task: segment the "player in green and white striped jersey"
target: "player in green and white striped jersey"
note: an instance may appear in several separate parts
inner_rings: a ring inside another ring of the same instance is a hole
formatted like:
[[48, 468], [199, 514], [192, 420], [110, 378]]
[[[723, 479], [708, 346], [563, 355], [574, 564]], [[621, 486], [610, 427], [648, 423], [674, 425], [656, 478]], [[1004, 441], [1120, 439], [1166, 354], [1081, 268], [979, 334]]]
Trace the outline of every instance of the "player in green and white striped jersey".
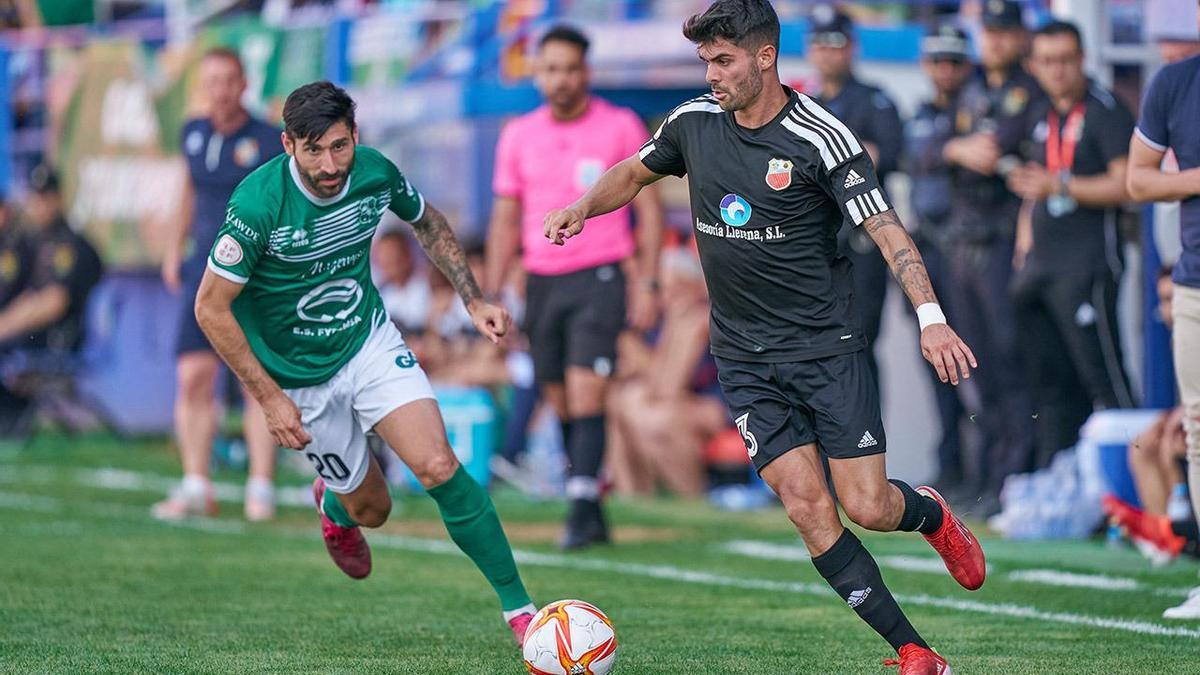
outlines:
[[440, 413], [427, 378], [388, 317], [369, 273], [369, 249], [384, 208], [411, 223], [421, 246], [459, 292], [479, 332], [496, 342], [509, 330], [510, 318], [504, 309], [485, 302], [449, 224], [380, 152], [357, 144], [353, 101], [344, 91], [325, 81], [299, 87], [285, 101], [283, 144], [286, 152], [249, 175], [235, 190], [209, 260], [196, 303], [197, 320], [214, 347], [263, 407], [272, 434], [281, 445], [304, 452], [320, 476], [313, 483], [327, 549], [340, 568], [355, 579], [365, 577], [371, 570], [370, 552], [359, 526], [377, 527], [385, 521], [392, 505], [383, 474], [367, 450], [366, 433], [376, 433], [394, 449], [437, 502], [451, 537], [482, 571], [499, 595], [505, 618], [519, 643], [535, 608], [523, 586], [506, 537], [489, 496], [461, 467], [448, 444]]

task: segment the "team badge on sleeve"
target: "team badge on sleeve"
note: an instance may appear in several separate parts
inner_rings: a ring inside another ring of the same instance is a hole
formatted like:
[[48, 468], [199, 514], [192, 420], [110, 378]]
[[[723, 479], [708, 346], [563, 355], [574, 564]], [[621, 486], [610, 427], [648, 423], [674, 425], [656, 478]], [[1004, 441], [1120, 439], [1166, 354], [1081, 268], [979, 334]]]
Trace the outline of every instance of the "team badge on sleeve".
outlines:
[[215, 247], [213, 256], [217, 262], [227, 266], [232, 266], [237, 264], [243, 260], [243, 251], [239, 242], [231, 236], [227, 234], [221, 237]]
[[776, 191], [780, 191], [785, 189], [791, 185], [793, 164], [790, 160], [775, 158], [769, 160], [767, 172], [765, 178], [767, 183], [770, 188]]

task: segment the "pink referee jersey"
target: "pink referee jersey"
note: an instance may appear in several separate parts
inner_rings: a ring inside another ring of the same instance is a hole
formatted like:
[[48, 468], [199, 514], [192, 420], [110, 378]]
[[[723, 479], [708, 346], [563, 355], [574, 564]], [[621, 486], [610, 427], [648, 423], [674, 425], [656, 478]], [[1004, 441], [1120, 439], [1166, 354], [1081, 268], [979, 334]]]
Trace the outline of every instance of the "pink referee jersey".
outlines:
[[553, 246], [544, 236], [543, 221], [547, 212], [567, 206], [585, 193], [607, 169], [637, 152], [648, 137], [647, 130], [634, 112], [592, 96], [585, 114], [573, 121], [556, 121], [545, 105], [510, 122], [503, 130], [498, 143], [493, 188], [497, 196], [517, 198], [521, 203], [522, 257], [526, 271], [541, 275], [561, 275], [622, 260], [632, 255], [635, 249], [629, 207], [589, 219], [585, 230], [566, 247]]

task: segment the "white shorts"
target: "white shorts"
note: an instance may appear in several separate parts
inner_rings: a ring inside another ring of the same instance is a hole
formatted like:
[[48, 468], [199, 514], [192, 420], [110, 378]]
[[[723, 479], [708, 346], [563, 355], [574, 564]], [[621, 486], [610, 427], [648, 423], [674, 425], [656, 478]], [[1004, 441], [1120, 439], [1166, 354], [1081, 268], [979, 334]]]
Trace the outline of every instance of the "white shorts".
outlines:
[[427, 377], [394, 325], [390, 321], [374, 329], [359, 351], [333, 378], [319, 385], [285, 390], [285, 394], [300, 408], [304, 428], [313, 439], [302, 451], [331, 491], [343, 494], [353, 492], [362, 482], [369, 467], [367, 435], [387, 414], [413, 401], [436, 398]]

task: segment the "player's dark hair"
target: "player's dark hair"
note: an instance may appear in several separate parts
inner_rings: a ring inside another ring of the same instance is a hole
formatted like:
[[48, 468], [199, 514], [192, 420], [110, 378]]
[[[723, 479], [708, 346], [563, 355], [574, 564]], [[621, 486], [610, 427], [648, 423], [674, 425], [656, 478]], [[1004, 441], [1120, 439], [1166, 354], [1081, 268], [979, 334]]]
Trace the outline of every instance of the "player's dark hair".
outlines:
[[564, 42], [575, 46], [579, 48], [583, 56], [586, 57], [590, 46], [590, 42], [586, 36], [580, 31], [566, 24], [558, 24], [551, 27], [547, 32], [543, 34], [538, 43], [539, 52], [548, 42]]
[[768, 43], [778, 49], [780, 38], [780, 24], [777, 14], [768, 0], [717, 0], [704, 13], [694, 15], [683, 23], [683, 35], [694, 44], [705, 44], [722, 38], [750, 52]]
[[244, 75], [244, 66], [239, 53], [231, 48], [222, 46], [218, 46], [207, 49], [203, 54], [200, 60], [217, 59], [225, 59], [234, 63], [240, 72]]
[[1083, 41], [1081, 33], [1077, 26], [1073, 23], [1067, 21], [1057, 20], [1052, 20], [1034, 32], [1034, 37], [1049, 36], [1069, 35], [1073, 37], [1080, 52], [1083, 52]]
[[339, 121], [344, 121], [351, 132], [355, 130], [355, 102], [344, 90], [328, 81], [320, 81], [304, 85], [293, 91], [286, 99], [282, 113], [286, 134], [294, 140], [317, 140]]

